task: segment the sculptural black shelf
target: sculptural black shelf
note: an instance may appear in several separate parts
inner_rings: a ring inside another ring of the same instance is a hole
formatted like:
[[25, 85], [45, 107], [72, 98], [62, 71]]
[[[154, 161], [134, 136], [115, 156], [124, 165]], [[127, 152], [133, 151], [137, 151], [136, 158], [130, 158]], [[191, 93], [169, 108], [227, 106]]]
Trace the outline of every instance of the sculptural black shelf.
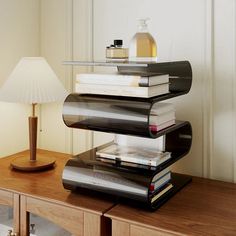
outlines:
[[[190, 63], [188, 61], [149, 63], [142, 62], [118, 61], [112, 61], [82, 62], [75, 61], [63, 63], [68, 65], [91, 66], [116, 66], [120, 74], [125, 74], [128, 72], [152, 72], [169, 74], [170, 82], [170, 92], [166, 94], [149, 98], [141, 98], [117, 96], [73, 93], [66, 98], [63, 109], [63, 118], [64, 122], [68, 127], [91, 130], [150, 138], [155, 138], [165, 135], [165, 141], [164, 150], [171, 153], [171, 158], [151, 170], [140, 169], [123, 166], [118, 162], [108, 164], [102, 163], [96, 160], [96, 155], [97, 147], [76, 156], [67, 162], [63, 174], [63, 183], [66, 189], [74, 189], [78, 187], [82, 187], [144, 202], [151, 209], [156, 209], [171, 197], [184, 186], [192, 180], [189, 176], [172, 173], [171, 181], [173, 188], [167, 192], [156, 201], [152, 203], [148, 189], [153, 176], [162, 171], [186, 155], [190, 150], [192, 142], [192, 129], [191, 124], [187, 121], [176, 121], [176, 124], [154, 132], [150, 128], [149, 118], [154, 104], [164, 100], [176, 97], [188, 93], [192, 84], [192, 71]], [[94, 176], [101, 166], [105, 174], [103, 177], [111, 182], [114, 171], [122, 179], [132, 180], [138, 190], [142, 189], [143, 194], [138, 196], [136, 192], [129, 191], [125, 192], [115, 188], [110, 183], [110, 187], [87, 184], [78, 180], [78, 173], [82, 172], [86, 169], [86, 174]], [[147, 181], [141, 181], [137, 176], [142, 176]]]

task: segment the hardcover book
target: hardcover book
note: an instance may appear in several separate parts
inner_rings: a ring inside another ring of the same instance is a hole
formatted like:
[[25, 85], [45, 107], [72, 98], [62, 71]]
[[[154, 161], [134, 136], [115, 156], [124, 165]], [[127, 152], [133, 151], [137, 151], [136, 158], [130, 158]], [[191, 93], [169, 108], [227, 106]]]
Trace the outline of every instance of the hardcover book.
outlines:
[[171, 158], [171, 153], [169, 152], [164, 152], [155, 150], [145, 149], [143, 148], [141, 149], [137, 147], [121, 146], [120, 146], [116, 144], [113, 144], [103, 149], [97, 151], [96, 154], [99, 157], [101, 157], [109, 159], [116, 160], [133, 163], [144, 165], [153, 166], [157, 166], [164, 162], [170, 158]]
[[97, 155], [96, 160], [106, 163], [114, 165], [118, 165], [122, 167], [128, 167], [126, 168], [145, 170], [149, 170], [153, 171], [156, 170], [157, 167], [146, 165], [144, 165], [136, 163], [129, 162], [116, 160], [112, 159], [105, 158], [100, 156], [98, 156]]
[[108, 95], [119, 96], [138, 97], [142, 97], [147, 98], [161, 95], [169, 93], [169, 83], [166, 83], [150, 87], [141, 87], [121, 86], [111, 85], [91, 84], [82, 84], [76, 83], [76, 92], [82, 94], [89, 94]]
[[154, 134], [160, 131], [161, 130], [173, 125], [176, 123], [175, 120], [172, 120], [168, 121], [159, 125], [151, 124], [149, 126], [150, 131]]
[[158, 102], [159, 103], [155, 103], [152, 107], [151, 111], [151, 115], [160, 115], [164, 113], [171, 112], [175, 111], [174, 105], [170, 103]]
[[154, 201], [156, 201], [162, 196], [174, 187], [173, 184], [169, 183], [168, 184], [164, 186], [161, 190], [157, 192], [152, 196], [151, 197], [151, 202], [152, 204], [156, 202]]
[[150, 184], [149, 190], [152, 192], [154, 192], [158, 190], [165, 185], [171, 180], [171, 173], [169, 172], [165, 174], [155, 181], [152, 181], [151, 186]]
[[119, 74], [118, 73], [114, 74], [108, 74], [90, 73], [87, 73], [83, 74], [77, 74], [76, 77], [76, 83], [83, 84], [88, 84], [109, 85], [125, 86], [140, 87], [148, 87], [169, 82], [169, 76], [168, 74], [146, 73], [138, 73], [140, 74], [135, 73]]

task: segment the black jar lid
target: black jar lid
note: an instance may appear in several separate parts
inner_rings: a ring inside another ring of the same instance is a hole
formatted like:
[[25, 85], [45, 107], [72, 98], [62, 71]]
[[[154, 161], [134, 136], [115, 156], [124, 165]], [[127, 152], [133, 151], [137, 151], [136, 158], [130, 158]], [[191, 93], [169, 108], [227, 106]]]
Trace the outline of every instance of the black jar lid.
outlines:
[[123, 40], [119, 39], [115, 39], [117, 40], [114, 40], [114, 45], [118, 47], [122, 47], [123, 43]]

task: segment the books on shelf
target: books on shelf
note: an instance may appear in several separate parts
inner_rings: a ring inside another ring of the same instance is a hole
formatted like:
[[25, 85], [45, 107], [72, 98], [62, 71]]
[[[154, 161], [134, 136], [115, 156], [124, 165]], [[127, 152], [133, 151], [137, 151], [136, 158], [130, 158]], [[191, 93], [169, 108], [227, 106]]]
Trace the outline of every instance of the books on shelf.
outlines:
[[159, 199], [166, 193], [174, 187], [173, 184], [169, 183], [167, 185], [163, 186], [163, 188], [159, 191], [155, 193], [155, 194], [151, 196], [151, 204], [153, 204]]
[[169, 83], [166, 83], [154, 86], [148, 87], [138, 87], [111, 85], [91, 84], [84, 84], [76, 83], [76, 93], [87, 94], [110, 95], [119, 96], [140, 97], [142, 97], [147, 98], [161, 95], [169, 93]]
[[171, 120], [166, 122], [165, 122], [159, 125], [154, 124], [150, 124], [149, 127], [149, 128], [152, 133], [156, 133], [162, 130], [175, 124], [176, 122], [175, 120]]
[[158, 190], [168, 183], [171, 179], [171, 173], [169, 172], [165, 174], [155, 181], [152, 181], [152, 182], [149, 187], [149, 190], [152, 192], [154, 192]]
[[152, 182], [154, 182], [158, 180], [163, 176], [164, 176], [169, 173], [170, 173], [170, 167], [168, 167], [164, 169], [156, 174], [155, 175], [152, 180]]
[[97, 155], [96, 160], [106, 163], [114, 165], [120, 164], [118, 165], [125, 168], [135, 169], [146, 170], [152, 170], [150, 171], [156, 170], [157, 167], [152, 166], [144, 165], [141, 164], [128, 162], [115, 160], [113, 159], [104, 158], [100, 156], [98, 156]]
[[[114, 167], [104, 164], [99, 161], [91, 161], [83, 159], [73, 159], [68, 162], [64, 170], [63, 175], [63, 184], [75, 184], [76, 186], [99, 191], [123, 197], [139, 200], [143, 202], [151, 203], [155, 203], [154, 197], [157, 199], [165, 194], [170, 189], [169, 187], [170, 179], [168, 179], [170, 172], [162, 171], [158, 173], [152, 172], [148, 175], [142, 172], [128, 171], [120, 168]], [[154, 187], [154, 191], [149, 190]], [[160, 197], [156, 197], [157, 195]]]
[[173, 104], [169, 103], [155, 103], [152, 107], [149, 118], [149, 128], [150, 130], [153, 134], [158, 132], [159, 131], [175, 124], [175, 110]]
[[117, 160], [125, 162], [138, 164], [142, 165], [153, 166], [155, 167], [166, 161], [171, 158], [171, 153], [169, 152], [164, 152], [155, 150], [140, 148], [136, 147], [122, 146], [115, 144], [113, 144], [109, 146], [97, 151], [96, 156], [117, 161]]
[[161, 115], [161, 114], [173, 111], [175, 111], [174, 105], [171, 103], [157, 102], [159, 103], [154, 103], [151, 109], [151, 115]]
[[76, 92], [83, 94], [87, 94], [110, 95], [118, 96], [141, 97], [148, 98], [169, 93], [169, 74], [160, 74], [148, 72], [133, 72], [125, 74], [104, 74], [94, 73], [78, 74], [76, 77]]
[[139, 87], [148, 87], [165, 83], [169, 83], [169, 76], [168, 74], [146, 73], [133, 73], [121, 74], [115, 73], [111, 74], [93, 73], [84, 73], [80, 74], [76, 74], [76, 83], [81, 84], [90, 84], [105, 85], [109, 85]]

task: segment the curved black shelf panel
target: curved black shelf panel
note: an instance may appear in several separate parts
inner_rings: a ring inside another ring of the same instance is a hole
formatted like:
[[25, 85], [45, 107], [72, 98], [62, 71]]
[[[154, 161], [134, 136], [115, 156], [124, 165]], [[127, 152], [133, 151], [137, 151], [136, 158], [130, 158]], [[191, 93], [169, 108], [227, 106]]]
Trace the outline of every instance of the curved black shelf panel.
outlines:
[[112, 164], [110, 163], [106, 163], [96, 160], [96, 151], [104, 147], [104, 145], [100, 147], [91, 149], [72, 158], [68, 161], [64, 169], [62, 178], [64, 187], [71, 190], [78, 188], [82, 188], [89, 189], [106, 193], [125, 198], [129, 198], [138, 201], [142, 202], [151, 209], [156, 209], [174, 194], [192, 179], [188, 177], [180, 179], [176, 179], [174, 174], [172, 174], [171, 183], [173, 184], [173, 188], [152, 204], [151, 201], [151, 194], [149, 190], [150, 185], [154, 176], [187, 154], [191, 148], [192, 132], [191, 126], [189, 122], [180, 122], [179, 125], [168, 130], [166, 134], [166, 141], [165, 150], [171, 152], [171, 158], [162, 164], [158, 166], [155, 170], [125, 167], [116, 162]]
[[176, 61], [172, 62], [168, 62], [152, 63], [148, 63], [146, 67], [136, 66], [129, 67], [121, 65], [122, 66], [118, 66], [118, 69], [119, 73], [135, 72], [154, 72], [158, 73], [169, 74], [170, 78], [170, 93], [175, 94], [178, 96], [180, 96], [176, 94], [180, 93], [180, 95], [187, 93], [188, 93], [191, 87], [192, 83], [192, 71], [191, 64], [187, 61]]
[[[123, 166], [118, 162], [110, 163], [106, 163], [98, 161], [99, 165], [108, 166], [111, 168], [116, 169], [129, 173], [136, 173], [150, 177], [168, 167], [189, 153], [192, 143], [192, 128], [190, 123], [186, 121], [183, 122], [179, 121], [177, 125], [167, 129], [166, 128], [166, 132], [160, 133], [160, 136], [166, 134], [165, 141], [165, 151], [171, 152], [171, 158], [165, 162], [161, 164], [154, 169], [146, 169], [131, 167]], [[96, 152], [101, 149], [105, 146], [112, 144], [110, 142], [109, 144], [103, 145], [99, 147], [91, 149], [90, 150], [77, 155], [72, 159], [79, 159], [85, 161], [96, 161]]]
[[145, 99], [138, 99], [110, 96], [109, 97], [105, 96], [78, 94], [70, 94], [65, 100], [63, 108], [63, 120], [66, 125], [71, 128], [78, 128], [119, 134], [132, 135], [143, 137], [156, 138], [168, 132], [168, 130], [180, 126], [179, 122], [172, 126], [154, 133], [155, 132], [150, 131], [149, 119], [151, 110], [153, 105], [156, 101]]
[[150, 99], [150, 100], [155, 99], [159, 101], [173, 97], [179, 96], [188, 93], [191, 87], [192, 81], [192, 71], [191, 64], [187, 61], [183, 61], [161, 62], [145, 62], [123, 61], [68, 61], [62, 63], [65, 65], [90, 66], [110, 66], [117, 67], [119, 73], [124, 74], [132, 72], [149, 72], [169, 74], [170, 78], [170, 94], [165, 96], [165, 95]]
[[[178, 121], [176, 125], [163, 130], [163, 131], [158, 133], [158, 137], [164, 135], [165, 135], [165, 151], [170, 152], [171, 152], [171, 158], [165, 162], [164, 162], [155, 168], [150, 169], [134, 168], [136, 167], [127, 166], [123, 166], [119, 161], [115, 162], [112, 164], [105, 164], [108, 165], [114, 168], [119, 169], [122, 171], [131, 172], [135, 173], [144, 174], [147, 176], [151, 176], [160, 172], [188, 154], [191, 148], [192, 142], [192, 129], [191, 124], [187, 121]], [[83, 159], [88, 157], [92, 160], [96, 160], [96, 154], [95, 156], [91, 155], [90, 151], [89, 155], [85, 153], [85, 156], [82, 156], [82, 154], [79, 154], [78, 157]], [[95, 151], [95, 152], [100, 149], [98, 146]]]

